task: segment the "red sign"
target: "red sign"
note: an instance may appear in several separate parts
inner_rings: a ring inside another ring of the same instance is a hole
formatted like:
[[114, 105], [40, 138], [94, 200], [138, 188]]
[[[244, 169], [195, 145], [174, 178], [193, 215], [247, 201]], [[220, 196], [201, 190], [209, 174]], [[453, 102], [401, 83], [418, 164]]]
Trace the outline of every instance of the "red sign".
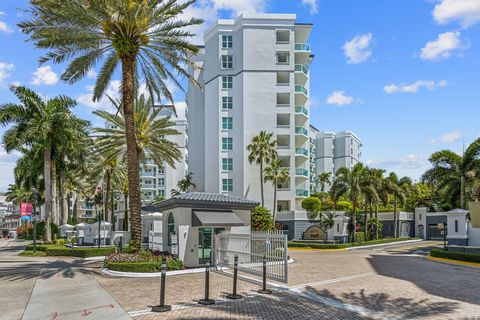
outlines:
[[20, 207], [21, 216], [31, 216], [32, 214], [33, 209], [32, 207], [32, 203], [22, 203], [21, 202]]

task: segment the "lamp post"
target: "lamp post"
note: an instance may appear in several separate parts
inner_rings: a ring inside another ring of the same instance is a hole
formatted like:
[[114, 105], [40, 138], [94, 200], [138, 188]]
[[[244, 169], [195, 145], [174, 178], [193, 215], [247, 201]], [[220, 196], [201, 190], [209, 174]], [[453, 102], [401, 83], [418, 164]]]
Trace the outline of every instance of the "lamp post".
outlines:
[[33, 254], [37, 253], [36, 252], [36, 223], [37, 219], [36, 214], [36, 209], [38, 202], [39, 191], [34, 187], [32, 187], [31, 190], [33, 197], [33, 202], [32, 204], [33, 208], [32, 212], [33, 228]]

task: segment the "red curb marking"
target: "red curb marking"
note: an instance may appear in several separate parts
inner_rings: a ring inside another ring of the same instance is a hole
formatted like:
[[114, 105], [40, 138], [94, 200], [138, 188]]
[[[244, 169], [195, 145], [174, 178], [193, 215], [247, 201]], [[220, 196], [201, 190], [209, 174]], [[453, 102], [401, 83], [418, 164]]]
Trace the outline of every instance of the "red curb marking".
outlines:
[[87, 316], [93, 312], [89, 311], [87, 310], [89, 309], [84, 309], [83, 312], [82, 316]]
[[109, 305], [104, 305], [93, 307], [88, 309], [78, 310], [61, 313], [55, 312], [47, 316], [52, 319], [58, 319], [63, 316], [74, 315], [72, 314], [77, 314], [80, 312], [83, 317], [85, 317], [91, 314], [92, 314], [93, 311], [91, 310], [106, 308], [115, 308], [115, 305], [111, 304], [107, 304]]

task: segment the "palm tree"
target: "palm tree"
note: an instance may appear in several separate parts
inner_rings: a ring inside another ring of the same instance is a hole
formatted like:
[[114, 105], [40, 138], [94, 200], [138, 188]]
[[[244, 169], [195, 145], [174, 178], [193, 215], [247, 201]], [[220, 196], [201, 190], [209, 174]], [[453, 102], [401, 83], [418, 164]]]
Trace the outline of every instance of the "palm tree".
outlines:
[[52, 177], [55, 167], [53, 160], [57, 154], [56, 149], [71, 137], [69, 132], [70, 126], [74, 120], [81, 121], [71, 113], [70, 109], [76, 105], [76, 101], [65, 96], [58, 96], [49, 100], [43, 99], [33, 91], [25, 87], [11, 85], [10, 89], [20, 102], [19, 104], [11, 103], [7, 103], [0, 106], [0, 124], [4, 125], [13, 124], [5, 133], [3, 137], [3, 143], [7, 152], [15, 150], [24, 150], [35, 144], [41, 145], [44, 160], [43, 163], [43, 177], [45, 185], [45, 211], [46, 241], [51, 242], [50, 225], [53, 213], [56, 212], [52, 203], [53, 197], [56, 192]]
[[195, 189], [196, 188], [196, 184], [193, 181], [193, 174], [192, 172], [188, 172], [183, 179], [179, 180], [177, 184], [178, 187], [180, 192], [187, 192], [191, 189]]
[[127, 145], [127, 156], [130, 208], [132, 212], [132, 238], [140, 249], [141, 239], [141, 201], [139, 181], [139, 159], [134, 112], [134, 102], [140, 81], [145, 79], [147, 89], [151, 96], [159, 100], [164, 97], [173, 104], [173, 97], [167, 85], [169, 81], [182, 88], [175, 76], [179, 74], [197, 83], [183, 66], [199, 69], [190, 59], [198, 52], [199, 48], [188, 41], [195, 35], [184, 28], [201, 24], [203, 20], [195, 18], [184, 20], [180, 16], [196, 0], [189, 0], [181, 3], [174, 0], [75, 0], [63, 1], [60, 6], [58, 0], [32, 1], [26, 13], [31, 16], [17, 26], [28, 35], [38, 48], [49, 50], [40, 60], [40, 64], [45, 62], [62, 63], [71, 61], [62, 75], [61, 79], [72, 84], [80, 80], [98, 63], [103, 63], [96, 80], [93, 96], [94, 101], [99, 101], [105, 92], [114, 73], [121, 64], [121, 82], [122, 110], [125, 117], [125, 141]]
[[352, 241], [355, 242], [356, 240], [355, 234], [356, 228], [356, 213], [359, 203], [362, 191], [361, 185], [364, 168], [363, 163], [356, 163], [351, 169], [344, 167], [339, 168], [336, 173], [336, 193], [339, 195], [343, 194], [348, 193], [350, 200], [352, 203], [352, 222], [354, 229], [352, 236]]
[[404, 190], [401, 186], [400, 181], [395, 173], [392, 171], [386, 179], [386, 187], [389, 194], [393, 195], [394, 200], [394, 238], [397, 238], [398, 234], [398, 226], [397, 207], [398, 203], [402, 204], [406, 201], [406, 196]]
[[327, 185], [331, 186], [332, 182], [331, 181], [332, 172], [324, 172], [317, 176], [317, 177], [315, 181], [316, 186], [320, 185], [320, 191], [324, 193], [325, 187]]
[[26, 202], [31, 200], [32, 196], [32, 195], [31, 191], [15, 184], [10, 184], [7, 190], [6, 195], [6, 201], [12, 202], [16, 204], [20, 204], [22, 202]]
[[364, 167], [361, 177], [360, 185], [362, 193], [364, 196], [364, 222], [365, 240], [368, 240], [368, 229], [369, 231], [368, 222], [368, 207], [373, 202], [379, 197], [377, 191], [376, 185], [377, 181], [374, 175], [376, 173], [367, 167]]
[[429, 160], [433, 167], [427, 171], [422, 175], [422, 180], [433, 185], [437, 191], [443, 190], [450, 200], [450, 204], [454, 207], [460, 197], [460, 207], [465, 210], [466, 204], [466, 185], [474, 184], [475, 176], [480, 176], [480, 138], [478, 138], [467, 147], [462, 157], [450, 150], [444, 150], [433, 153]]
[[275, 225], [276, 214], [276, 210], [277, 188], [278, 184], [281, 184], [285, 182], [289, 179], [289, 172], [287, 168], [282, 168], [282, 164], [280, 159], [276, 159], [271, 162], [270, 166], [266, 167], [264, 173], [264, 182], [271, 181], [274, 189], [273, 198], [273, 222]]
[[321, 213], [321, 219], [319, 223], [319, 225], [322, 229], [322, 230], [326, 232], [334, 226], [334, 221], [335, 213], [333, 212], [325, 212]]
[[247, 147], [247, 151], [249, 151], [248, 161], [252, 164], [254, 162], [259, 165], [260, 169], [260, 178], [261, 200], [261, 205], [264, 206], [264, 201], [263, 170], [264, 164], [270, 164], [273, 160], [277, 158], [276, 141], [272, 140], [273, 133], [268, 133], [265, 131], [261, 131], [260, 133], [252, 138], [251, 143]]

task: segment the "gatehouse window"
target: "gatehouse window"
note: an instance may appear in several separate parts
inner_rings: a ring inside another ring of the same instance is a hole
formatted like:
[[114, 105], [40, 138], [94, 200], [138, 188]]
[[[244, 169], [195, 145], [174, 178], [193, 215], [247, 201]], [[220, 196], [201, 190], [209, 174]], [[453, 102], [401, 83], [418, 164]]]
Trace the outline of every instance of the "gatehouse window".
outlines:
[[170, 213], [168, 217], [167, 224], [168, 243], [169, 246], [171, 246], [172, 242], [171, 240], [172, 234], [175, 234], [175, 225], [173, 213]]

